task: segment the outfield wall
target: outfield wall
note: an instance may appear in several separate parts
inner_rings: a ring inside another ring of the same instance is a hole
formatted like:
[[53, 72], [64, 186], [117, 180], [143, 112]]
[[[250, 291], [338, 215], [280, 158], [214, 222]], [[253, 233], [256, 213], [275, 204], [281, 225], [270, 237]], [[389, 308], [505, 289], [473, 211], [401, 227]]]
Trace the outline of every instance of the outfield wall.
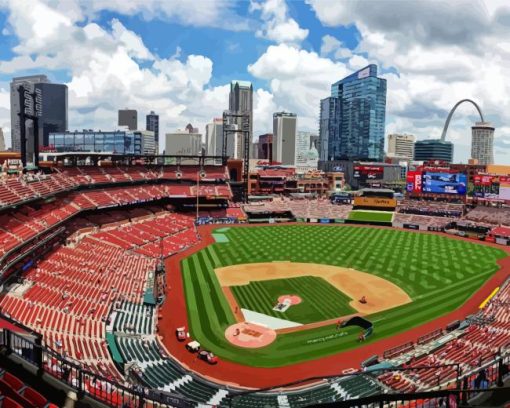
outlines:
[[360, 197], [356, 196], [358, 197], [354, 197], [354, 201], [353, 206], [354, 209], [362, 208], [369, 209], [371, 208], [379, 210], [387, 210], [394, 211], [397, 205], [396, 199], [392, 198], [367, 197]]

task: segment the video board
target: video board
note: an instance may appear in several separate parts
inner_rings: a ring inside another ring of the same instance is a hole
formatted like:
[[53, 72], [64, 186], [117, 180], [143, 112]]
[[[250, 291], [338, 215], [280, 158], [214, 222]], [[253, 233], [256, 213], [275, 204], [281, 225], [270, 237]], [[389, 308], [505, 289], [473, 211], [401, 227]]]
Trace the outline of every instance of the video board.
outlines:
[[379, 180], [383, 179], [384, 172], [384, 168], [385, 167], [381, 166], [355, 165], [353, 171], [353, 177], [361, 181], [372, 180]]
[[432, 172], [427, 171], [423, 173], [422, 182], [422, 191], [425, 193], [447, 194], [466, 195], [467, 191], [467, 178], [466, 174], [458, 173]]
[[473, 193], [474, 197], [488, 199], [510, 201], [510, 176], [486, 175], [474, 175], [474, 189]]

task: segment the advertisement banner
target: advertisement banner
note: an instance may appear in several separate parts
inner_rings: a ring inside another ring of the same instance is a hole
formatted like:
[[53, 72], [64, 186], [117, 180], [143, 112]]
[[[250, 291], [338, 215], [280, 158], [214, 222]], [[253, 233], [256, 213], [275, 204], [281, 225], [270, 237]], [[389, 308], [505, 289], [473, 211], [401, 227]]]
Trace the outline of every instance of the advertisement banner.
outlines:
[[467, 192], [467, 175], [460, 173], [455, 173], [451, 174], [449, 173], [427, 172], [423, 175], [422, 189], [424, 193], [449, 194], [465, 195]]
[[408, 171], [407, 174], [407, 186], [406, 188], [407, 192], [412, 193], [421, 193], [422, 191], [422, 172], [420, 171]]
[[397, 203], [395, 199], [387, 198], [363, 197], [354, 197], [354, 207], [370, 207], [391, 208], [395, 208]]
[[493, 176], [481, 175], [475, 175], [474, 178], [474, 184], [477, 185], [489, 186], [493, 184], [494, 180], [495, 181]]

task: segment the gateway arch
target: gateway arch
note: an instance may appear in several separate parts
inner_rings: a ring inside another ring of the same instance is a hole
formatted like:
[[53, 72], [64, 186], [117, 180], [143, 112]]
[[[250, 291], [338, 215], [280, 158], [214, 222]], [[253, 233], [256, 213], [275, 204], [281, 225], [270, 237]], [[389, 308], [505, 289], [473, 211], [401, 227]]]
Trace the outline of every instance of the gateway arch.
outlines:
[[444, 126], [441, 137], [441, 141], [445, 141], [446, 137], [446, 135], [449, 125], [451, 119], [454, 113], [458, 106], [465, 102], [469, 102], [470, 103], [475, 107], [479, 114], [481, 123], [485, 121], [484, 120], [482, 112], [479, 106], [473, 100], [469, 99], [462, 99], [456, 103], [449, 113]]

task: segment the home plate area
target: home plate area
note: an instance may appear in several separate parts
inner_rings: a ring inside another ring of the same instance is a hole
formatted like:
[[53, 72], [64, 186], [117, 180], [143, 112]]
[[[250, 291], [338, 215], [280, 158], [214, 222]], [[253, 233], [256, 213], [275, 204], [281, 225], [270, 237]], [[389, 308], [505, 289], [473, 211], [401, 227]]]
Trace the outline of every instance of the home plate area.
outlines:
[[268, 327], [248, 322], [241, 322], [228, 327], [225, 332], [225, 337], [234, 345], [246, 348], [259, 348], [264, 347], [270, 344], [275, 340], [277, 335], [275, 330]]

